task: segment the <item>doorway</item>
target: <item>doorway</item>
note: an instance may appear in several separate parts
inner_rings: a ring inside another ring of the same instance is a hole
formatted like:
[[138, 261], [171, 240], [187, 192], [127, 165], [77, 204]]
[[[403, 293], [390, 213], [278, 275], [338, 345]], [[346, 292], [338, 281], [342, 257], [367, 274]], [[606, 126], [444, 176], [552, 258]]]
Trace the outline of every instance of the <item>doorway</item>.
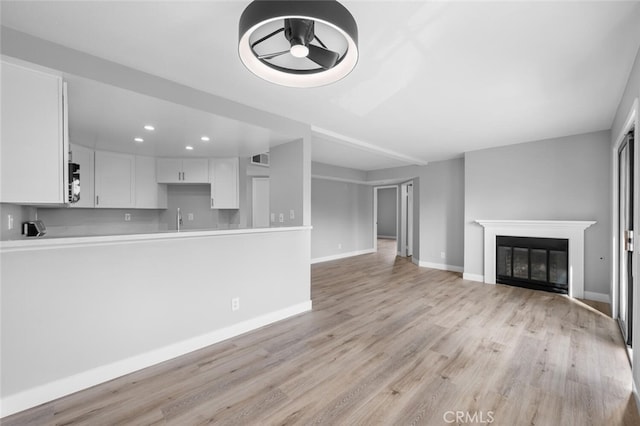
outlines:
[[633, 300], [634, 290], [633, 260], [634, 242], [634, 145], [634, 133], [632, 128], [625, 136], [618, 151], [618, 243], [617, 306], [617, 318], [624, 340], [628, 347], [632, 347]]
[[378, 246], [378, 239], [398, 240], [399, 231], [399, 189], [397, 185], [387, 185], [385, 186], [374, 187], [374, 203], [373, 210], [374, 216], [373, 225], [373, 234], [374, 248], [377, 252]]

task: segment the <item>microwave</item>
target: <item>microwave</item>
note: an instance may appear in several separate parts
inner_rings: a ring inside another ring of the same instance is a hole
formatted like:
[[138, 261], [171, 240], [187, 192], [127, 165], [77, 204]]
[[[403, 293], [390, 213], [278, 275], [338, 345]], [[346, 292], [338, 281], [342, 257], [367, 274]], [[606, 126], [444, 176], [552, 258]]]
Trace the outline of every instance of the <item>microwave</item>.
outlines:
[[77, 203], [80, 199], [80, 166], [78, 163], [68, 162], [68, 203]]

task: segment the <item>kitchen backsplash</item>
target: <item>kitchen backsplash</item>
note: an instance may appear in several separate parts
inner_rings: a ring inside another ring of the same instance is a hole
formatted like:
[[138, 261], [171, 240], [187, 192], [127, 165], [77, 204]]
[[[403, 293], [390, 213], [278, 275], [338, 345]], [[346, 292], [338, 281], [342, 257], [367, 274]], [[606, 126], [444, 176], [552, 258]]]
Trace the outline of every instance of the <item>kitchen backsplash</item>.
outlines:
[[[168, 185], [167, 198], [168, 208], [160, 210], [150, 209], [114, 209], [29, 207], [10, 204], [0, 204], [2, 223], [0, 240], [13, 240], [26, 238], [21, 233], [21, 222], [37, 219], [44, 221], [47, 231], [45, 238], [148, 233], [176, 230], [177, 207], [181, 209], [183, 220], [181, 229], [225, 229], [241, 227], [239, 210], [211, 210], [210, 205], [210, 185]], [[14, 225], [12, 230], [8, 229], [7, 215], [12, 215]]]

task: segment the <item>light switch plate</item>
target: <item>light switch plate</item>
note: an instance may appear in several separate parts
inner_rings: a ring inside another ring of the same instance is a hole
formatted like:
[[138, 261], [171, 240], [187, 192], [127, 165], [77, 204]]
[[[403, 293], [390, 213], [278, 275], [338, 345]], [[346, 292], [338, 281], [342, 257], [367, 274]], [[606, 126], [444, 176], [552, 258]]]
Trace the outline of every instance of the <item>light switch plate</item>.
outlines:
[[271, 222], [275, 222], [275, 213], [271, 213], [270, 216], [270, 218]]
[[284, 222], [284, 215], [285, 214], [281, 213], [279, 215], [279, 222], [282, 223]]
[[290, 219], [292, 219], [292, 221], [295, 217], [294, 211], [292, 208], [290, 211]]
[[125, 213], [124, 218], [125, 221], [130, 221], [131, 219], [131, 214], [129, 213]]
[[193, 221], [194, 219], [194, 214], [192, 213], [188, 213], [188, 219], [189, 221]]

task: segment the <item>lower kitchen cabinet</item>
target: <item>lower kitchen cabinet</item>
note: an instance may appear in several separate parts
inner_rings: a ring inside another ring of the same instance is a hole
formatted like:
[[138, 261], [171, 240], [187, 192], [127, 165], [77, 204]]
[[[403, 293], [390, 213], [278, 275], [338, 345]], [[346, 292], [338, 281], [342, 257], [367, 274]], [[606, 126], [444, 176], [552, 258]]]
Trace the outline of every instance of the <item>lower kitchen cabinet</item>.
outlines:
[[131, 155], [101, 151], [95, 151], [95, 207], [100, 208], [135, 208], [136, 191], [135, 156]]

